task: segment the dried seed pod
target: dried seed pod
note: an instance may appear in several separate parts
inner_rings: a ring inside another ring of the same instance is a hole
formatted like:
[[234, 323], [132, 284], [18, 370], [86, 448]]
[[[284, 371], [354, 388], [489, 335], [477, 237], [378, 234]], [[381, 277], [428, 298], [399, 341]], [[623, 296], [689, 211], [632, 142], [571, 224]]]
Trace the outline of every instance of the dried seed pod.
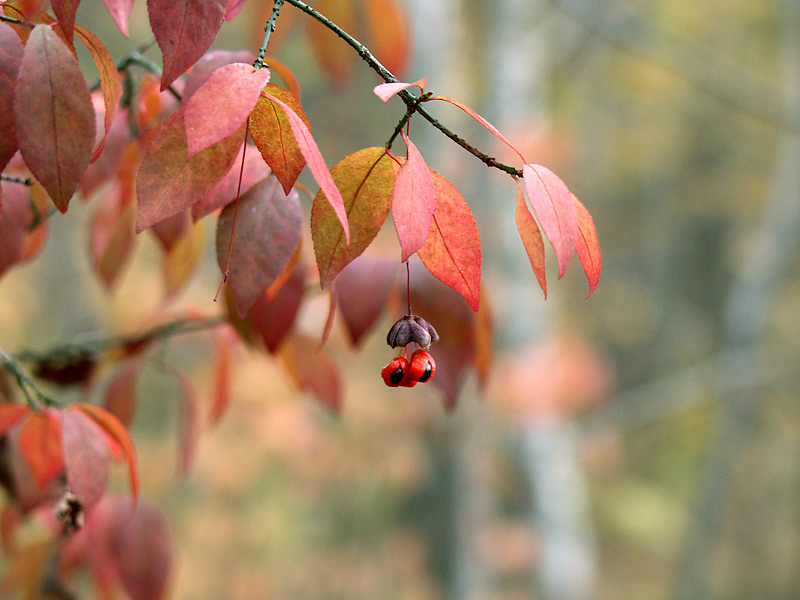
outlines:
[[439, 337], [437, 333], [433, 327], [423, 319], [416, 315], [411, 314], [401, 318], [393, 324], [387, 336], [387, 342], [390, 347], [404, 347], [412, 343], [416, 343], [419, 347], [428, 348], [431, 343], [438, 341]]

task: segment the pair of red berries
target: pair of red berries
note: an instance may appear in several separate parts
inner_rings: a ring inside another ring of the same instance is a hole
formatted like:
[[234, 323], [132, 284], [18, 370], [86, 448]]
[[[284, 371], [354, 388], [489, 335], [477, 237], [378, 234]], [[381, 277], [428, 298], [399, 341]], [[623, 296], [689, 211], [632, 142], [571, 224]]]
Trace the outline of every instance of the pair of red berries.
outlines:
[[430, 353], [423, 349], [419, 349], [412, 353], [410, 360], [402, 356], [396, 357], [387, 365], [383, 369], [381, 374], [386, 385], [392, 387], [413, 387], [418, 383], [425, 383], [431, 379], [436, 371], [436, 364]]

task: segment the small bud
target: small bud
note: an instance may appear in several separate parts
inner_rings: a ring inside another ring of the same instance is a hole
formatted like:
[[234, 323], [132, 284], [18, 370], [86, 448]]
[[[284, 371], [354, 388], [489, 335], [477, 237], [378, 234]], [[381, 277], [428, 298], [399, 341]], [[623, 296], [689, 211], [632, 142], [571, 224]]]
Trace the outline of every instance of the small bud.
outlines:
[[412, 343], [416, 343], [420, 348], [427, 348], [433, 343], [439, 340], [439, 336], [434, 327], [420, 317], [412, 314], [404, 316], [394, 323], [387, 336], [387, 342], [390, 347], [404, 347]]
[[71, 491], [67, 490], [62, 497], [56, 507], [56, 516], [58, 520], [62, 522], [67, 530], [72, 531], [82, 529], [85, 520], [83, 502]]

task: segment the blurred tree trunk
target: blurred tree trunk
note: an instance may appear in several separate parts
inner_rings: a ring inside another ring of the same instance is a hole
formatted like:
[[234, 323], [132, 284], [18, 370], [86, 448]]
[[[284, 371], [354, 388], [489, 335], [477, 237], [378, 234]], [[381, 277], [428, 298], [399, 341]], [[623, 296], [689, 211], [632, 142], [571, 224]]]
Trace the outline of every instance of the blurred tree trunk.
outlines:
[[[768, 315], [779, 286], [797, 252], [800, 227], [800, 137], [795, 131], [785, 131], [777, 158], [772, 193], [766, 204], [763, 222], [737, 280], [729, 294], [724, 316], [726, 342], [730, 350], [755, 348], [764, 341]], [[735, 466], [748, 442], [757, 431], [759, 410], [758, 404], [759, 392], [748, 385], [723, 397], [717, 406], [715, 428], [709, 441], [706, 463], [694, 509], [687, 530], [684, 550], [680, 562], [674, 597], [681, 600], [705, 599], [714, 596], [711, 568], [722, 530], [724, 517], [733, 489]], [[792, 0], [778, 0], [778, 9], [784, 69], [784, 99], [786, 114], [798, 114], [800, 81], [800, 4]], [[760, 366], [756, 359], [757, 353], [746, 353], [742, 359], [719, 373], [719, 382], [737, 381], [759, 371]], [[748, 569], [751, 578], [758, 568]]]

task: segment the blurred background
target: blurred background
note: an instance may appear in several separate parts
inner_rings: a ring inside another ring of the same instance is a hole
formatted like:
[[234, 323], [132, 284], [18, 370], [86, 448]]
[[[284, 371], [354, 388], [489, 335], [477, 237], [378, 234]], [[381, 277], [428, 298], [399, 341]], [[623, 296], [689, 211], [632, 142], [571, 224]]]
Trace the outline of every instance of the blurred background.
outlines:
[[[800, 598], [800, 413], [797, 402], [800, 292], [800, 4], [792, 0], [493, 0], [405, 0], [413, 53], [405, 80], [429, 77], [428, 89], [467, 102], [506, 134], [528, 159], [556, 171], [594, 215], [603, 254], [602, 280], [592, 298], [577, 262], [560, 282], [551, 263], [547, 301], [536, 283], [514, 225], [515, 184], [505, 175], [487, 168], [423, 123], [413, 120], [413, 136], [429, 164], [459, 187], [475, 214], [482, 236], [484, 285], [494, 322], [494, 361], [485, 390], [470, 373], [449, 415], [436, 389], [389, 390], [377, 375], [392, 355], [383, 340], [392, 318], [387, 313], [359, 350], [351, 349], [338, 323], [327, 346], [342, 369], [345, 400], [338, 416], [297, 390], [274, 359], [246, 351], [237, 357], [233, 401], [221, 424], [202, 434], [191, 473], [178, 479], [176, 383], [155, 368], [146, 369], [138, 389], [139, 401], [133, 432], [141, 466], [143, 495], [155, 500], [168, 514], [176, 555], [171, 597], [183, 600], [229, 599], [566, 600]], [[156, 242], [147, 235], [119, 284], [109, 297], [90, 270], [85, 229], [89, 212], [79, 205], [52, 220], [49, 244], [38, 261], [16, 268], [0, 281], [0, 344], [6, 351], [40, 348], [140, 322], [164, 304]], [[384, 106], [372, 93], [376, 75], [356, 62], [346, 85], [334, 84], [314, 59], [300, 29], [284, 38], [276, 55], [296, 72], [313, 130], [329, 165], [362, 146], [383, 145], [405, 109], [397, 99]], [[133, 9], [130, 41], [122, 37], [99, 2], [84, 1], [78, 16], [118, 57], [150, 38], [144, 1]], [[256, 50], [261, 40], [265, 2], [249, 1], [238, 19], [224, 26], [215, 48]], [[169, 305], [209, 307], [219, 281], [210, 225], [207, 260], [192, 285]], [[433, 111], [447, 125], [500, 160], [514, 161], [483, 129], [451, 106]], [[209, 345], [175, 339], [164, 353], [206, 383]], [[328, 300], [320, 293], [303, 304], [299, 328], [320, 336]], [[378, 239], [377, 252], [398, 253], [392, 231]]]

